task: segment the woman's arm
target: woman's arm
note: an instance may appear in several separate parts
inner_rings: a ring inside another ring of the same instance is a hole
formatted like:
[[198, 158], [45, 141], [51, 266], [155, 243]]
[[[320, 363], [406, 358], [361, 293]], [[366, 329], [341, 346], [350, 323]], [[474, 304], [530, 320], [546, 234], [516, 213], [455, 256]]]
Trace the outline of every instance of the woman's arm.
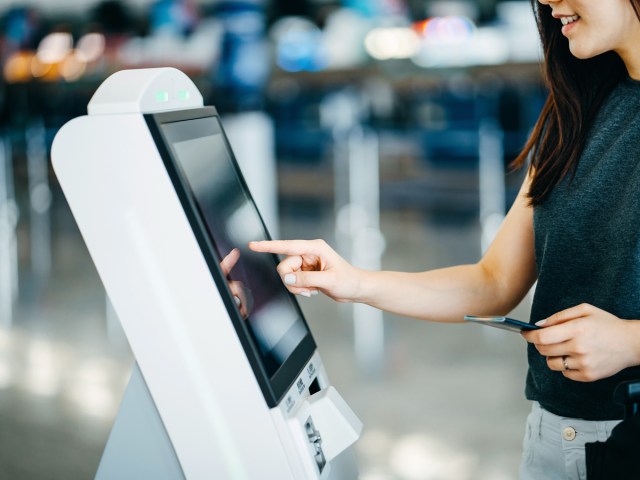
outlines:
[[504, 314], [516, 306], [528, 291], [536, 279], [533, 236], [533, 210], [527, 203], [528, 180], [525, 180], [516, 200], [505, 219], [494, 241], [482, 259], [476, 264], [458, 266], [417, 273], [389, 272], [372, 272], [353, 267], [321, 240], [306, 241], [300, 240], [289, 241], [251, 242], [249, 248], [260, 252], [270, 252], [288, 256], [278, 265], [278, 270], [289, 290], [296, 294], [308, 294], [319, 290], [336, 301], [365, 303], [396, 314], [435, 321], [448, 322], [462, 321], [465, 314]]
[[381, 272], [367, 272], [363, 274], [361, 293], [358, 300], [376, 307], [399, 314], [436, 321], [450, 322], [462, 321], [464, 314], [506, 314], [518, 304], [531, 287], [536, 278], [533, 236], [533, 214], [525, 196], [528, 186], [525, 182], [496, 237], [484, 256], [478, 263], [451, 267], [419, 273]]

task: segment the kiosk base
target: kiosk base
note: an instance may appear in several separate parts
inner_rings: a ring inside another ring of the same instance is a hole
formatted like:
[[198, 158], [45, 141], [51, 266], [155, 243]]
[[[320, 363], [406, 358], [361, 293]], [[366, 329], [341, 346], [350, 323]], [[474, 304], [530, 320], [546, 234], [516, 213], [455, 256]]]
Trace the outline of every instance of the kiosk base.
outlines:
[[95, 480], [138, 480], [143, 479], [166, 480], [186, 480], [173, 447], [137, 363], [132, 368], [132, 374], [102, 457]]
[[[138, 365], [134, 363], [131, 376], [99, 465], [95, 480], [138, 480], [142, 479], [165, 480], [186, 480], [186, 479], [168, 435]], [[332, 461], [332, 471], [327, 480], [357, 479], [359, 474], [353, 449], [347, 449]]]

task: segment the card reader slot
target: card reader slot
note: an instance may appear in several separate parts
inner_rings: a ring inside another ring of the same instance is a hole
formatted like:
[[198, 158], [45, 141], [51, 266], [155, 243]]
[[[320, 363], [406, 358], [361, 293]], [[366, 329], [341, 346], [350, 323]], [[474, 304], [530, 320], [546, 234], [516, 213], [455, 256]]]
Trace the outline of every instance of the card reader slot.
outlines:
[[321, 388], [320, 385], [318, 377], [317, 377], [310, 383], [309, 388], [309, 395], [312, 395], [320, 391]]

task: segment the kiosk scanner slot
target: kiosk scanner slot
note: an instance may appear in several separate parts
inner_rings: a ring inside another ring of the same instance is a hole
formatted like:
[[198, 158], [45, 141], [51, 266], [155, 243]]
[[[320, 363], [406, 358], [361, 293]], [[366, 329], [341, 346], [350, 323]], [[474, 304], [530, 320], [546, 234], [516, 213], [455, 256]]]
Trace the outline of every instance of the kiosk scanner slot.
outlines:
[[67, 200], [128, 339], [137, 363], [95, 478], [141, 479], [214, 478], [272, 479], [343, 479], [358, 478], [352, 446], [361, 433], [362, 424], [328, 380], [312, 335], [295, 298], [283, 286], [276, 270], [277, 257], [249, 251], [248, 241], [270, 238], [232, 153], [215, 108], [203, 106], [201, 94], [187, 76], [173, 68], [125, 70], [110, 76], [97, 90], [88, 106], [89, 115], [70, 120], [58, 133], [52, 147], [52, 162]]

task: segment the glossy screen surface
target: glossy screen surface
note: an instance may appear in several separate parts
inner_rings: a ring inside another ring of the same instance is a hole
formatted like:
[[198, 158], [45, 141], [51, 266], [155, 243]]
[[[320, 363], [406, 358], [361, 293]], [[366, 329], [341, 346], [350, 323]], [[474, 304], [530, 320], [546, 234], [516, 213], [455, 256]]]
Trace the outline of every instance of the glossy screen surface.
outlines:
[[233, 297], [237, 315], [246, 322], [250, 334], [257, 347], [267, 375], [272, 376], [282, 365], [309, 332], [299, 310], [277, 274], [275, 256], [253, 252], [247, 248], [248, 241], [269, 239], [255, 205], [240, 178], [216, 116], [161, 124], [161, 129], [169, 144], [181, 175], [193, 199], [213, 245], [226, 278], [230, 293]]

